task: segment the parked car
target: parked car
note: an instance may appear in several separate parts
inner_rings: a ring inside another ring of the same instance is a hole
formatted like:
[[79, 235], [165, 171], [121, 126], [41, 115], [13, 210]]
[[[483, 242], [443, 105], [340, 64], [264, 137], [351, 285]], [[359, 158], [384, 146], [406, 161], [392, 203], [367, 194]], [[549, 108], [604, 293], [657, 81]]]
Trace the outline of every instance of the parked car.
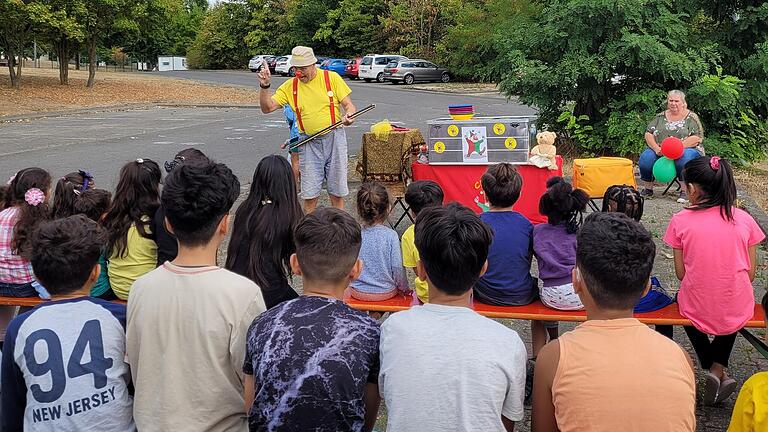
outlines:
[[321, 65], [320, 69], [333, 71], [340, 75], [340, 76], [344, 76], [345, 72], [347, 66], [350, 61], [345, 59], [338, 59], [333, 58], [325, 60]]
[[316, 64], [318, 67], [321, 66], [322, 63], [331, 58], [324, 56], [316, 56]]
[[351, 79], [359, 79], [359, 66], [362, 60], [362, 57], [357, 57], [349, 61], [351, 62], [346, 66], [345, 73], [346, 76]]
[[437, 81], [445, 83], [450, 82], [450, 75], [447, 69], [439, 67], [434, 63], [421, 59], [402, 59], [396, 61], [390, 62], [383, 71], [383, 79], [394, 83], [398, 83], [402, 82], [409, 85], [419, 81]]
[[274, 74], [275, 72], [276, 63], [279, 56], [270, 56], [270, 57], [267, 61], [268, 67], [269, 65], [270, 72]]
[[368, 82], [370, 82], [375, 79], [379, 82], [384, 82], [384, 70], [389, 63], [397, 60], [406, 59], [406, 57], [398, 55], [387, 55], [369, 54], [364, 57], [361, 62], [359, 67], [358, 76]]
[[290, 65], [291, 54], [287, 56], [282, 56], [277, 58], [276, 63], [275, 69], [275, 73], [285, 76], [290, 74], [292, 68]]
[[257, 72], [262, 68], [263, 62], [268, 61], [271, 56], [269, 55], [259, 55], [252, 57], [249, 61], [248, 65], [248, 69], [252, 72]]

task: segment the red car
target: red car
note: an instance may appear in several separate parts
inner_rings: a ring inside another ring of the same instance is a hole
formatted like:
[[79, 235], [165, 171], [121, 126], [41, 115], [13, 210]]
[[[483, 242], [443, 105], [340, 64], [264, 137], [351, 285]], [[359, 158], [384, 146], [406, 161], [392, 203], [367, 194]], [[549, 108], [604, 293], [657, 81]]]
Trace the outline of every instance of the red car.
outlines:
[[356, 57], [346, 66], [345, 71], [345, 76], [351, 79], [360, 79], [358, 74], [359, 70], [359, 66], [362, 60], [362, 57]]

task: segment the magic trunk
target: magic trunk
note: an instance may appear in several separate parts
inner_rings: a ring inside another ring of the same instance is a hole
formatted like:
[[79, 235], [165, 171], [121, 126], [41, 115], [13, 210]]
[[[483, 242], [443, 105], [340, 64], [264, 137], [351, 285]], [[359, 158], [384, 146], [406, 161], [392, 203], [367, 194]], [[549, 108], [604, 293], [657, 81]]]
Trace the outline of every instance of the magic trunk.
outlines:
[[96, 69], [96, 38], [91, 38], [88, 42], [89, 69], [89, 77], [86, 86], [91, 89], [94, 85]]

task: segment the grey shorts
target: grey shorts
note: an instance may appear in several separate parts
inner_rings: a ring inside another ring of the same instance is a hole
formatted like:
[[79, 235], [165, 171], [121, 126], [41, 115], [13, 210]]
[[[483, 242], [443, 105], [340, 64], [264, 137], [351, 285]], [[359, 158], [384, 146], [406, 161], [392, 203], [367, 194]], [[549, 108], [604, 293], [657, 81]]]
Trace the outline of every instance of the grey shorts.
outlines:
[[303, 200], [317, 198], [321, 193], [323, 182], [326, 182], [329, 195], [340, 197], [348, 196], [349, 192], [347, 181], [348, 161], [348, 148], [344, 128], [339, 128], [302, 146], [299, 155], [299, 162], [301, 177], [301, 192]]

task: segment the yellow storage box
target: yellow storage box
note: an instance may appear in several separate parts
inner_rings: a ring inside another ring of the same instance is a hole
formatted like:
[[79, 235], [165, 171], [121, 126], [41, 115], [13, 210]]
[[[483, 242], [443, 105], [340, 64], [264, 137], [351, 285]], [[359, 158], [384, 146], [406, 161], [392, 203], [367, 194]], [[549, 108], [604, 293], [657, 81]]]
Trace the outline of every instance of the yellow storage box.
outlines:
[[573, 187], [582, 189], [588, 194], [590, 198], [602, 198], [608, 187], [615, 185], [627, 185], [636, 187], [636, 183], [632, 161], [626, 158], [610, 157], [599, 157], [601, 158], [575, 159], [573, 162]]

